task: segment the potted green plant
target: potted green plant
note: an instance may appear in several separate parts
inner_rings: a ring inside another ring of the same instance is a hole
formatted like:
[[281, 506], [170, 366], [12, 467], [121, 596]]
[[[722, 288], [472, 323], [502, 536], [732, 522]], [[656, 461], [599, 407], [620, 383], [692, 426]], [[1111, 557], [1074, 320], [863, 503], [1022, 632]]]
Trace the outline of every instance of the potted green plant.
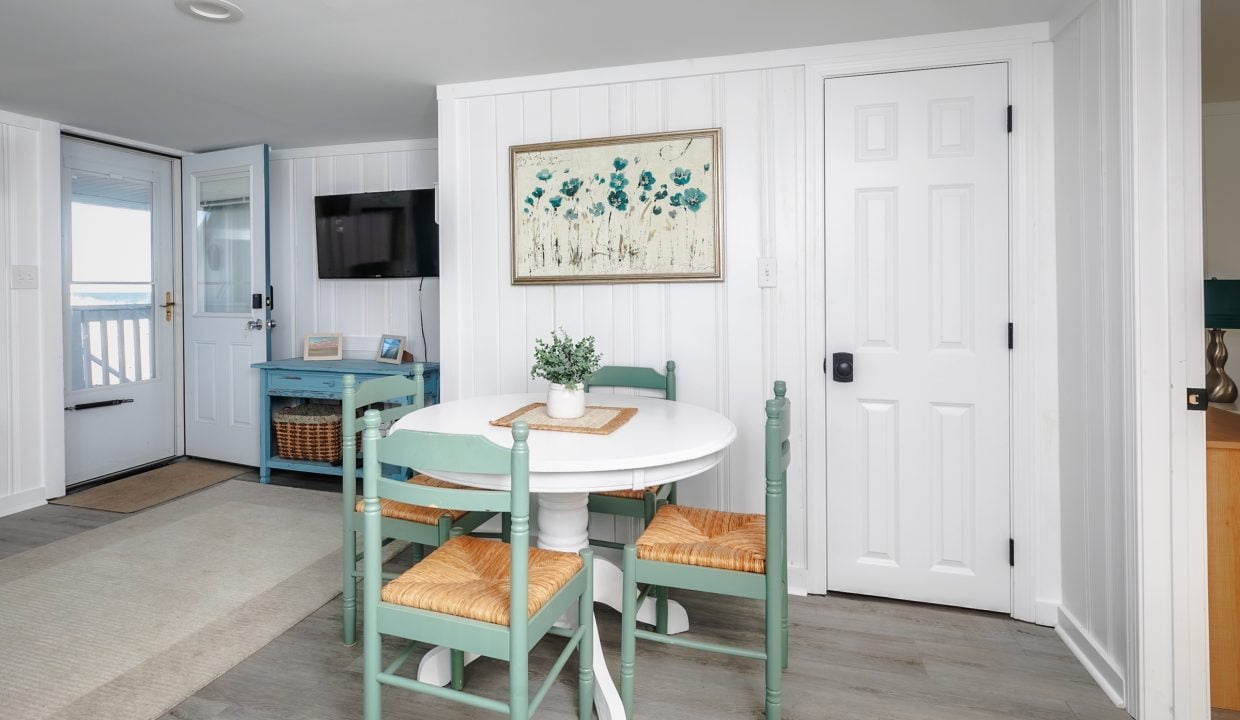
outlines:
[[554, 418], [568, 419], [581, 417], [585, 411], [585, 394], [583, 382], [600, 367], [601, 355], [595, 350], [595, 338], [590, 335], [576, 342], [561, 329], [558, 333], [553, 331], [549, 342], [542, 339], [536, 339], [533, 365], [531, 369], [531, 377], [545, 379], [550, 382], [546, 407], [547, 414]]

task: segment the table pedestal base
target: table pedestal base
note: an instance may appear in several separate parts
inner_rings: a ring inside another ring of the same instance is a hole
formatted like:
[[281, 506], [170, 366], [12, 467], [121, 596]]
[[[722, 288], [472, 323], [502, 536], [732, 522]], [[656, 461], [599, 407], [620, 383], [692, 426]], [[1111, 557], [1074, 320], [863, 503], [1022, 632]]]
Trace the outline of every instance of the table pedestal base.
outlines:
[[[588, 495], [583, 493], [544, 494], [538, 495], [538, 547], [576, 553], [588, 545]], [[595, 707], [600, 720], [624, 720], [624, 712], [618, 691], [608, 670], [596, 623], [593, 644], [595, 684]], [[594, 600], [619, 611], [621, 607], [623, 576], [620, 566], [596, 547], [594, 567]], [[419, 681], [439, 686], [448, 686], [451, 677], [449, 648], [441, 646], [432, 649], [421, 660], [418, 671]], [[687, 614], [681, 604], [668, 600], [668, 630], [670, 634], [685, 632], [689, 627]], [[653, 625], [656, 611], [654, 598], [648, 598], [638, 610], [638, 620]], [[466, 653], [466, 665], [477, 659], [478, 654]], [[566, 622], [577, 616], [571, 611], [565, 618]]]

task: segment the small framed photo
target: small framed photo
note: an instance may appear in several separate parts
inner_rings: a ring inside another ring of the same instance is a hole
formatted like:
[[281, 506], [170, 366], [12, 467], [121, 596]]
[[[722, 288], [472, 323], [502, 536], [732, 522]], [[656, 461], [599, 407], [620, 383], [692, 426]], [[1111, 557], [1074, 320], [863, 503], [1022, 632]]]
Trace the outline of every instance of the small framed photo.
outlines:
[[308, 361], [337, 360], [342, 359], [342, 333], [316, 333], [305, 336], [303, 346], [303, 360]]
[[383, 335], [380, 340], [377, 352], [376, 359], [379, 362], [398, 364], [402, 362], [406, 337], [394, 335]]

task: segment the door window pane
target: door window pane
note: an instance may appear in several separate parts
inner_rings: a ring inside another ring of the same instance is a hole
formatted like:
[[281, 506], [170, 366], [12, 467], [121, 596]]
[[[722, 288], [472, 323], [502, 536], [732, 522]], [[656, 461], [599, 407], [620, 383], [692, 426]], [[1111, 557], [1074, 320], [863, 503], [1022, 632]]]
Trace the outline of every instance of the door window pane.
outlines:
[[152, 348], [153, 317], [152, 183], [74, 170], [71, 180], [68, 296], [70, 316], [69, 335], [69, 386], [74, 390], [148, 380], [155, 376]]
[[198, 199], [195, 248], [197, 252], [196, 297], [198, 312], [216, 314], [249, 314], [251, 307], [251, 272], [250, 179], [248, 171], [197, 179]]

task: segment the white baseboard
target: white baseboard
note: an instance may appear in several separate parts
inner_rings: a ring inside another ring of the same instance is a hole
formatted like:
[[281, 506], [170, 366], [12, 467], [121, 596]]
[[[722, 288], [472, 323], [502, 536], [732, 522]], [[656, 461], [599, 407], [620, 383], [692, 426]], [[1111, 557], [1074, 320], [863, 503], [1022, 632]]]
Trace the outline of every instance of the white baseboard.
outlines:
[[1125, 707], [1124, 694], [1124, 674], [1105, 651], [1103, 651], [1083, 629], [1081, 623], [1068, 611], [1061, 606], [1058, 610], [1058, 624], [1055, 631], [1115, 705], [1121, 708]]
[[9, 515], [46, 504], [45, 489], [41, 487], [0, 498], [0, 517]]
[[1055, 628], [1059, 622], [1059, 614], [1060, 606], [1058, 602], [1036, 600], [1034, 607], [1034, 617], [1033, 622], [1038, 625]]

